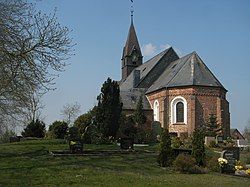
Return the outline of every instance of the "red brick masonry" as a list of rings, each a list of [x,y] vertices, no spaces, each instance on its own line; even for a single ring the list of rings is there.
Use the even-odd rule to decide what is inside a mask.
[[[226,98],[226,93],[227,91],[222,88],[216,87],[209,87],[193,86],[188,87],[179,87],[164,89],[147,95],[147,99],[148,99],[153,109],[154,100],[158,100],[159,104],[159,120],[163,127],[168,128],[170,132],[177,132],[179,136],[183,134],[191,135],[195,128],[199,128],[203,124],[207,122],[210,114],[216,114],[218,123],[222,126],[222,133],[224,137],[230,136],[230,121],[229,104]],[[187,124],[181,123],[175,124],[171,124],[171,102],[176,96],[180,96],[186,99],[187,103]]]

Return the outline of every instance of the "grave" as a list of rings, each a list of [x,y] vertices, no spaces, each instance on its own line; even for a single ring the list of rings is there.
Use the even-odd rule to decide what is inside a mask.
[[[76,154],[77,153],[78,154],[83,152],[83,143],[80,141],[70,141],[69,144],[70,151],[71,153]]]
[[[173,148],[173,153],[176,158],[179,154],[191,155],[192,153],[192,149],[187,149],[177,148]]]
[[[221,172],[224,173],[233,173],[235,172],[235,168],[236,160],[237,162],[240,158],[240,149],[237,147],[232,147],[228,148],[225,148],[221,153],[221,157],[227,160],[228,163],[223,167],[221,168]]]
[[[20,142],[21,138],[23,137],[21,136],[11,136],[9,139],[10,143],[15,142]]]
[[[127,149],[125,150],[129,149],[133,149],[134,147],[134,142],[133,138],[121,138],[120,143],[120,148],[123,149]]]
[[[216,137],[216,144],[224,143],[223,142],[223,137],[218,135]]]

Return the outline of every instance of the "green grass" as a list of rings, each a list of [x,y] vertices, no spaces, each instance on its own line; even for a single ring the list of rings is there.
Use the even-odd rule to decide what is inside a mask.
[[[50,150],[60,150],[67,149],[68,145],[59,140],[31,140],[18,143],[4,144],[0,144],[0,186],[83,186],[245,186],[249,185],[250,179],[224,175],[216,173],[202,174],[180,174],[175,172],[170,169],[164,169],[157,166],[155,155],[146,153],[139,152],[130,154],[124,154],[109,156],[77,156],[53,157],[47,152]],[[120,149],[115,145],[86,145],[84,149],[95,150],[103,150]],[[139,150],[146,149],[152,151],[157,150],[157,145],[151,145],[150,147],[138,148]]]

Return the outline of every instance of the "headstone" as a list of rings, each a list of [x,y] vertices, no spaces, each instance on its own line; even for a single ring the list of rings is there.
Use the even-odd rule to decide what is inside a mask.
[[[120,144],[120,148],[123,149],[127,149],[125,150],[129,149],[133,149],[133,146],[134,142],[133,138],[121,138]]]
[[[240,159],[240,149],[237,147],[232,147],[224,149],[221,153],[221,157],[227,160],[228,163],[223,167],[221,169],[222,173],[233,173],[235,172],[235,168],[236,162],[237,161]]]
[[[155,122],[152,122],[152,132],[154,140],[157,140],[157,136],[161,134],[162,130],[161,125],[161,123],[157,121],[153,121]]]
[[[70,152],[74,154],[76,153],[79,154],[77,153],[82,153],[83,151],[83,143],[80,141],[70,141],[69,144],[70,148]]]
[[[180,154],[182,154],[191,155],[192,153],[192,149],[188,149],[174,148],[173,151],[175,157],[176,157]]]
[[[205,145],[208,146],[209,146],[212,141],[215,141],[215,137],[206,136],[205,139]]]
[[[22,136],[11,136],[9,139],[10,143],[15,142],[20,142],[20,138],[21,140]]]
[[[221,136],[216,136],[216,143],[218,144],[223,143],[223,137]]]

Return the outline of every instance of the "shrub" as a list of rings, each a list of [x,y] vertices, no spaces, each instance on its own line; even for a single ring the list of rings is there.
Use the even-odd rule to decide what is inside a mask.
[[[25,137],[32,137],[43,138],[45,135],[45,126],[44,122],[41,121],[37,119],[36,121],[33,121],[29,123],[22,133],[22,136]]]
[[[4,133],[0,135],[0,143],[6,143],[10,142],[10,137],[11,137],[16,135],[14,131],[10,130],[7,129]]]
[[[183,143],[182,142],[179,137],[172,137],[171,142],[171,146],[174,148],[180,148]]]
[[[66,122],[62,121],[56,121],[52,123],[53,124],[49,126],[49,131],[53,134],[51,135],[55,137],[53,138],[60,139],[64,139],[66,136],[68,129],[68,124]]]
[[[212,158],[208,159],[206,164],[208,169],[211,171],[216,172],[220,172],[220,167],[218,163],[218,158],[216,157],[210,157]]]
[[[192,174],[203,174],[208,173],[208,170],[205,168],[195,165],[192,167],[191,166],[189,173]]]
[[[185,173],[189,173],[194,165],[195,165],[196,161],[195,160],[192,156],[183,154],[181,154],[177,156],[173,164],[175,169],[178,171]]]
[[[192,139],[189,137],[183,140],[183,145],[182,143],[181,148],[188,149],[192,149]]]
[[[209,143],[209,147],[214,148],[218,147],[218,146],[214,140]]]
[[[83,133],[81,137],[82,137],[82,141],[85,143],[99,144],[104,143],[105,143],[106,140],[102,137],[102,135],[99,131],[95,125],[90,125],[85,128],[85,132]]]
[[[55,139],[55,137],[54,133],[50,132],[52,131],[47,131],[45,134],[45,139]]]
[[[193,148],[192,155],[195,159],[196,160],[196,164],[199,166],[204,166],[205,164],[205,153],[204,138],[204,134],[202,130],[198,129],[196,129],[193,134],[192,145]]]
[[[245,159],[245,163],[250,164],[250,157],[246,157]]]
[[[74,125],[75,126],[79,129],[80,134],[83,134],[85,131],[86,127],[92,124],[93,124],[94,120],[95,113],[96,111],[96,107],[95,107],[86,113],[81,115],[75,120]]]
[[[126,136],[125,137],[133,138],[133,140],[136,136],[137,132],[137,128],[135,127],[135,123],[133,118],[132,116],[128,116],[128,117],[124,115],[122,115],[121,120],[121,124],[119,130],[120,136],[122,137]]]
[[[161,135],[160,148],[160,152],[158,156],[157,160],[160,166],[164,167],[172,165],[173,159],[173,151],[171,145],[171,140],[168,129],[164,129]]]

